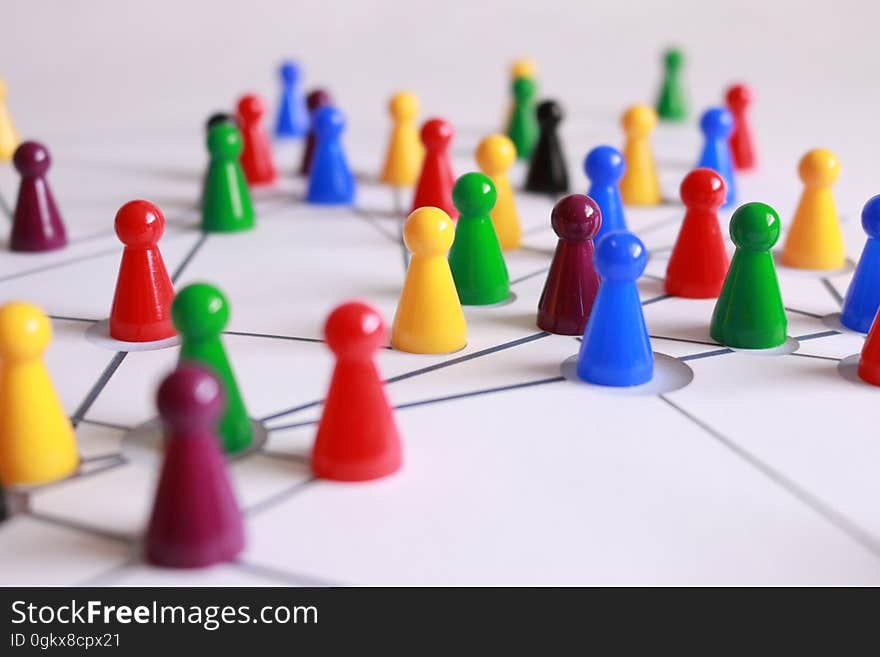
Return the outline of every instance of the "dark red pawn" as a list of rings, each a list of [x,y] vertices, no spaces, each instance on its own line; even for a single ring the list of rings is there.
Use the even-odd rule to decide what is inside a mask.
[[[729,137],[729,145],[735,168],[741,170],[750,170],[756,166],[756,155],[749,121],[746,112],[752,100],[752,91],[747,85],[737,84],[730,87],[726,94],[726,104],[734,119],[734,127]]]
[[[223,406],[222,389],[218,380],[206,370],[193,364],[183,364],[164,379],[157,392],[157,406],[165,428],[165,449],[163,463],[145,540],[146,559],[154,565],[179,568],[196,568],[233,560],[243,550],[245,543],[241,514],[230,483],[216,430],[217,423]]]
[[[46,147],[36,142],[28,141],[19,145],[13,156],[13,164],[21,176],[20,187],[13,217],[13,224],[8,247],[13,251],[34,252],[48,251],[64,247],[67,243],[66,231],[47,180],[46,175],[51,163],[50,155]]]
[[[729,267],[729,260],[718,218],[718,209],[724,203],[726,191],[723,178],[712,169],[698,168],[685,175],[680,187],[680,196],[687,209],[667,267],[664,290],[670,295],[687,298],[718,298]]]
[[[601,217],[599,207],[590,197],[579,194],[571,194],[558,201],[551,212],[551,224],[559,239],[538,306],[537,326],[551,333],[566,335],[583,335],[599,285],[600,280],[593,263],[594,246],[592,241],[601,226]]]
[[[324,329],[327,344],[337,357],[312,453],[312,470],[316,477],[342,481],[362,481],[386,476],[399,469],[402,461],[401,445],[397,428],[384,389],[384,385],[374,362],[375,351],[386,342],[386,332],[384,321],[376,310],[362,302],[348,302],[337,307],[328,317]]]
[[[427,206],[439,207],[453,218],[457,218],[458,213],[452,202],[452,189],[454,182],[454,176],[449,155],[449,147],[455,133],[450,123],[438,118],[427,120],[421,130],[420,136],[425,149],[425,155],[420,175],[415,190],[412,210]]]
[[[109,321],[109,332],[113,339],[130,342],[148,342],[172,337],[176,334],[170,318],[170,308],[175,293],[157,243],[164,232],[164,217],[156,206],[146,200],[134,200],[123,205],[117,213],[115,220],[115,232],[125,246],[120,264],[116,288]]]
[[[315,89],[308,94],[306,98],[306,102],[310,117],[314,116],[318,109],[332,104],[332,99],[329,93],[323,89]],[[308,176],[311,170],[311,165],[315,142],[314,130],[310,127],[308,133],[299,172],[303,176]]]
[[[270,184],[276,180],[276,170],[274,165],[270,141],[262,123],[262,118],[265,113],[265,107],[261,98],[253,93],[240,97],[237,108],[237,120],[242,136],[243,147],[240,157],[241,166],[248,184],[253,185]]]

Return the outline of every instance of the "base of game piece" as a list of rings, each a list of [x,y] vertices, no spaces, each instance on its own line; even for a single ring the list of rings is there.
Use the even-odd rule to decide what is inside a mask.
[[[880,391],[880,387],[872,385],[859,377],[858,370],[860,358],[861,354],[857,353],[846,357],[839,362],[837,368],[839,374],[848,381],[864,388]]]
[[[567,380],[578,385],[615,394],[636,395],[655,395],[667,393],[684,388],[693,380],[694,374],[691,368],[679,359],[654,351],[654,367],[653,378],[646,383],[640,385],[620,387],[593,384],[580,379],[577,374],[577,355],[568,358],[561,365],[561,374]]]
[[[144,462],[155,461],[161,459],[164,436],[161,423],[159,418],[154,418],[129,430],[122,438],[121,451],[124,456],[134,461]],[[225,454],[228,461],[236,461],[260,450],[266,442],[268,435],[267,429],[258,421],[252,417],[251,421],[253,441],[246,449],[234,454]]]
[[[789,355],[797,351],[799,347],[799,343],[795,338],[788,336],[785,342],[778,346],[766,349],[749,349],[743,348],[727,347],[736,352],[749,355],[766,356],[770,356]]]
[[[852,273],[855,268],[855,263],[851,259],[847,258],[843,267],[835,269],[825,270],[806,269],[790,267],[782,263],[781,258],[782,250],[773,250],[772,255],[778,274],[784,271],[786,275],[791,275],[817,279],[833,277]]]
[[[867,333],[856,331],[842,324],[841,319],[841,315],[840,311],[835,313],[827,314],[821,318],[823,325],[830,329],[849,334],[865,336]]]
[[[160,340],[145,342],[130,342],[117,340],[111,337],[109,331],[109,319],[105,319],[91,325],[86,331],[86,338],[96,346],[115,352],[130,352],[159,350],[180,345],[180,337],[176,335]]]

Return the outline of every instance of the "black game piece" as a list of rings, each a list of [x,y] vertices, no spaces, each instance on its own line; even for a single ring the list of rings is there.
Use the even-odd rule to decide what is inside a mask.
[[[568,172],[564,154],[557,132],[558,126],[563,117],[562,109],[558,103],[548,99],[537,106],[536,113],[540,129],[539,137],[531,158],[525,186],[526,191],[551,194],[558,194],[567,193],[569,189]]]

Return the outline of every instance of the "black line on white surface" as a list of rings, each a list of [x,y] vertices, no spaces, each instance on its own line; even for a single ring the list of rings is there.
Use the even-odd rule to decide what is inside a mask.
[[[677,359],[683,362],[707,358],[726,354],[733,353],[733,349],[727,348],[720,349],[682,356]]]
[[[66,316],[52,315],[48,315],[49,319],[57,321],[77,322],[94,324],[100,321],[100,320],[91,319]]]
[[[118,452],[110,452],[83,457],[80,463],[93,463],[112,459],[115,460],[125,460],[121,453],[117,451]]]
[[[356,207],[352,208],[352,210],[355,215],[363,219],[371,226],[375,229],[384,237],[390,241],[396,243],[398,240],[397,236],[380,223],[376,218],[373,213],[367,210]]]
[[[540,275],[549,271],[549,266],[535,271],[512,280],[510,280],[509,285],[514,285],[524,281]]]
[[[130,569],[142,564],[141,560],[138,556],[134,556],[119,563],[106,570],[75,583],[73,586],[82,587],[87,587],[104,586],[109,585],[116,581]]]
[[[0,277],[0,282],[4,282],[28,276],[34,274],[43,273],[55,269],[64,267],[108,255],[119,253],[119,248],[114,247],[113,249],[107,249],[89,254],[66,260],[45,265],[28,270],[15,273]]]
[[[642,306],[650,305],[658,302],[672,297],[672,295],[666,294],[661,295],[647,299],[641,302]]]
[[[842,359],[831,357],[812,354],[808,354],[799,352],[794,352],[788,355],[804,358],[832,361],[835,362],[840,362]]]
[[[648,335],[652,339],[665,340],[677,342],[694,344],[711,346],[722,347],[721,343],[675,337],[655,335]]]
[[[877,539],[843,514],[750,452],[716,430],[661,393],[659,398],[714,438],[723,446],[789,493],[795,498],[820,515],[837,528],[845,533],[876,556],[880,557],[880,544]]]
[[[223,331],[222,333],[226,335],[261,338],[301,342],[324,344],[324,340],[317,338],[279,335],[240,331]]]
[[[97,420],[84,418],[79,419],[79,424],[85,424],[118,430],[124,432],[130,431],[134,428],[125,425]]]
[[[172,283],[176,283],[179,278],[195,256],[208,239],[209,233],[203,232],[178,266],[172,275],[171,278]]]
[[[311,477],[287,488],[269,497],[242,509],[243,516],[252,516],[262,512],[288,499],[301,492],[311,485],[318,481],[315,477]]]
[[[122,363],[129,352],[121,351],[115,354],[102,373],[99,378],[89,391],[83,401],[71,417],[71,422],[75,428],[81,419],[85,416],[115,372]]]
[[[297,586],[318,587],[337,587],[346,585],[336,581],[327,580],[297,573],[289,572],[282,570],[244,560],[238,560],[231,564],[246,573],[251,574],[272,581],[284,581],[291,585]]]
[[[827,277],[823,277],[821,281],[823,285],[828,292],[835,300],[840,306],[843,302],[843,298],[842,296]]]
[[[794,336],[794,339],[800,341],[807,341],[836,335],[840,335],[840,331],[834,330],[826,330],[828,331],[817,332],[803,335],[799,336]]]
[[[307,455],[294,453],[282,452],[267,449],[264,447],[259,450],[260,454],[270,458],[290,462],[301,464],[310,464],[310,459]],[[316,421],[308,424],[316,424]]]
[[[824,317],[818,314],[789,307],[785,307],[784,309],[789,312],[817,319],[821,319]]]
[[[6,201],[4,195],[0,192],[0,212],[8,219],[12,219],[12,211],[10,207]]]
[[[52,525],[65,528],[117,542],[128,544],[132,543],[134,537],[121,533],[113,532],[102,528],[86,525],[70,519],[40,512],[29,510],[23,515],[41,522]]]

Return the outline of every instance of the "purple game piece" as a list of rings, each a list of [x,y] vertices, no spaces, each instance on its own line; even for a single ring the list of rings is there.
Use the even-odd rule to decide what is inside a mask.
[[[315,89],[307,95],[306,102],[310,117],[319,109],[332,103],[331,95],[325,89]],[[310,126],[308,133],[307,139],[303,154],[300,170],[300,175],[304,176],[308,176],[310,172],[315,140],[314,133]]]
[[[552,210],[551,221],[553,229],[559,238],[556,249],[539,303],[537,321],[538,327],[552,333],[566,335],[581,335],[584,331],[600,281],[593,263],[593,239],[601,224],[600,210],[591,197],[579,194],[571,194],[559,200]]]
[[[165,427],[165,451],[163,464],[145,540],[147,560],[154,565],[179,568],[204,567],[217,563],[231,561],[243,550],[245,542],[241,514],[230,484],[216,431],[216,427],[223,404],[221,386],[217,378],[201,367],[184,363],[164,379],[157,392],[157,405]]]
[[[13,219],[13,225],[9,242],[9,248],[14,251],[40,252],[61,248],[67,244],[66,232],[52,194],[45,176],[51,163],[49,152],[42,144],[30,140],[19,145],[14,154],[13,159],[14,166],[21,175],[20,187]]]

